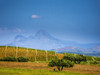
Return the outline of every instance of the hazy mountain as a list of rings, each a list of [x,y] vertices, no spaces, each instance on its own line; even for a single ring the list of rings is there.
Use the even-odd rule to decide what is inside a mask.
[[[96,46],[100,46],[100,44],[93,44],[95,43],[91,44],[81,44],[76,42],[70,41],[64,41],[56,38],[49,34],[47,31],[43,30],[39,30],[38,33],[37,31],[35,35],[32,35],[28,37],[26,37],[22,35],[17,35],[14,40],[14,41],[9,44],[11,46],[17,46],[15,45],[22,47],[26,47],[39,49],[50,50],[58,49],[59,52],[69,51],[72,52],[80,52],[89,51],[87,49],[88,47],[88,49],[93,47]]]
[[[17,35],[14,40],[14,42],[23,42],[28,39],[22,35]]]
[[[64,43],[60,40],[55,38],[48,33],[48,32],[44,30],[40,30],[33,36],[26,37],[21,35],[17,35],[12,43],[11,43],[8,45],[14,46],[18,45],[16,46],[26,47],[40,49],[48,49],[46,50],[57,48],[64,47]]]
[[[68,46],[66,47],[56,49],[56,51],[62,53],[62,52],[75,53],[87,53],[100,52],[100,46],[92,47],[93,48],[88,48],[84,49],[86,48],[73,47],[70,46],[69,48]]]
[[[96,51],[100,52],[100,46],[95,46],[95,47],[88,49],[94,51],[95,52]]]

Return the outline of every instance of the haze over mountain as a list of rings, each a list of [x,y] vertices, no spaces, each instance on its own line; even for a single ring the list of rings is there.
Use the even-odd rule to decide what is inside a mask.
[[[81,52],[79,53],[86,52],[99,52],[100,46],[99,48],[100,44],[99,43],[95,44],[96,43],[86,44],[81,44],[76,42],[68,41],[64,41],[56,38],[49,34],[47,31],[43,30],[38,30],[40,31],[37,31],[35,35],[31,35],[28,37],[26,37],[22,35],[17,35],[14,40],[14,41],[7,45],[13,46],[17,46],[24,47],[33,48],[45,50],[54,50],[55,51],[56,50],[58,52],[74,52],[72,53],[77,52]],[[96,47],[97,46],[99,47]]]

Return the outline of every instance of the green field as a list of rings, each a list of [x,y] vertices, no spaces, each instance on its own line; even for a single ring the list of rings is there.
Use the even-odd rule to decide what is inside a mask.
[[[94,75],[92,74],[85,74],[79,73],[71,72],[67,71],[69,72],[65,71],[60,72],[56,71],[42,70],[35,70],[27,69],[23,69],[9,68],[0,68],[0,75]]]

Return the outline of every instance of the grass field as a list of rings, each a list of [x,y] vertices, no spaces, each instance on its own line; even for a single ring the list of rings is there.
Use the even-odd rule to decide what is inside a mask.
[[[75,66],[71,68],[63,68],[65,69],[61,72],[58,72],[57,68],[56,67],[51,68],[53,67],[48,67],[48,63],[40,62],[35,63],[37,62],[0,62],[0,74],[3,75],[11,75],[12,72],[12,75],[18,75],[16,74],[23,75],[68,75],[66,74],[71,75],[100,75],[100,66],[83,65],[75,64]],[[56,72],[53,71],[54,68],[56,69]]]
[[[0,68],[0,75],[94,75],[92,74],[85,74],[79,73],[71,72],[67,71],[69,72],[66,71],[58,72],[46,70],[38,70],[26,69],[22,69],[8,68]]]

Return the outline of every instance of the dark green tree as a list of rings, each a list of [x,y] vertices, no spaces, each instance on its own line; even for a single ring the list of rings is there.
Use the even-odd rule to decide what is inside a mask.
[[[83,61],[85,62],[86,60],[87,62],[86,57],[86,56],[80,54],[80,55],[73,56],[69,55],[64,56],[63,58],[64,60],[68,60],[72,61],[77,64],[78,64]]]
[[[56,66],[59,71],[62,71],[63,69],[63,67],[67,67],[67,68],[75,66],[74,65],[74,63],[68,60],[66,61],[62,59],[61,60],[59,59],[55,59],[57,60],[52,60],[51,63],[50,61],[48,65],[51,67],[52,67]]]

